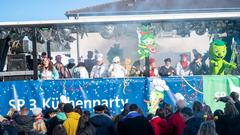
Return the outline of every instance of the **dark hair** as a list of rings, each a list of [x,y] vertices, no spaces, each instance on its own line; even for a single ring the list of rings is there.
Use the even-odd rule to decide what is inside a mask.
[[[235,102],[239,100],[239,94],[236,92],[231,92],[230,96]]]
[[[129,107],[129,111],[138,111],[139,108],[138,108],[137,104],[131,104]]]
[[[147,115],[147,120],[150,121],[154,116],[155,115],[151,113]]]
[[[158,116],[163,119],[165,118],[164,110],[162,108],[158,108],[156,111],[155,115]]]
[[[223,112],[221,109],[218,109],[214,111],[214,118],[216,116],[220,117],[221,115],[222,117],[224,113]]]
[[[58,111],[63,112],[65,111],[63,111],[64,103],[59,103],[58,106]]]
[[[130,109],[128,108],[130,107],[129,103],[125,103],[127,104],[124,104],[124,109],[121,114],[124,116],[128,114]]]
[[[165,64],[167,62],[171,62],[171,59],[169,58],[165,58],[167,59],[164,59]]]
[[[48,68],[49,71],[53,71],[54,65],[49,58],[45,58],[41,61],[40,67],[39,65],[39,70],[42,72],[45,67],[43,62],[44,60],[44,59],[48,59],[49,63]]]
[[[74,108],[74,112],[76,112],[81,115],[82,115],[82,110],[80,105],[78,105]]]
[[[190,117],[193,116],[193,112],[191,108],[187,107],[184,107],[183,110],[182,108],[180,112],[185,116],[186,116]]]
[[[63,109],[65,113],[68,113],[73,112],[73,108],[72,104],[68,103],[64,105]]]
[[[192,110],[195,112],[201,112],[203,108],[202,103],[201,103],[198,101],[194,101],[193,105],[192,106]]]
[[[52,132],[52,135],[67,135],[66,129],[65,128],[62,124],[58,124],[60,125],[55,126]]]
[[[83,110],[83,115],[84,115],[89,118],[90,118],[91,114],[91,112],[87,110],[85,110],[84,112]]]
[[[94,126],[89,122],[89,117],[83,114],[79,120],[77,130],[77,135],[81,135],[83,133],[89,135],[94,135],[96,134],[96,130]]]

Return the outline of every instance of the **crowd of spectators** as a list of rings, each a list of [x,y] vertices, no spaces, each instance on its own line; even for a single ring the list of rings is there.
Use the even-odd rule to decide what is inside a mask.
[[[125,104],[122,112],[116,116],[112,116],[107,106],[103,105],[98,105],[94,107],[94,114],[90,114],[90,111],[81,111],[86,109],[77,106],[74,108],[71,103],[59,103],[57,111],[51,108],[44,110],[40,108],[32,108],[30,116],[29,109],[25,106],[21,107],[20,111],[11,108],[5,117],[0,116],[0,134],[3,135],[238,135],[240,127],[240,102],[238,93],[233,92],[229,95],[231,96],[216,98],[216,101],[221,101],[225,103],[224,111],[219,109],[212,113],[211,108],[207,105],[201,103],[197,101],[194,102],[191,108],[187,107],[184,100],[180,99],[176,102],[176,108],[174,113],[172,105],[166,103],[164,106],[157,109],[155,114],[148,114],[146,118],[140,108],[135,104]]]

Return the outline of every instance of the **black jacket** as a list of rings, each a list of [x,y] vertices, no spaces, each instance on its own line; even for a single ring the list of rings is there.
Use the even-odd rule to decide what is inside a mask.
[[[121,120],[118,125],[118,131],[119,135],[154,135],[154,133],[153,129],[151,125],[145,117],[137,113],[129,113],[126,117]]]
[[[47,135],[52,135],[52,132],[55,127],[60,124],[63,124],[64,121],[57,118],[57,116],[54,117],[50,119],[50,120],[46,122],[47,130]]]
[[[114,123],[107,115],[103,114],[99,114],[97,115],[96,115],[91,118],[90,118],[89,122],[90,121],[96,129],[96,135],[115,135],[117,134],[116,129],[116,127]]]
[[[203,119],[198,117],[194,117],[192,118],[191,118],[185,122],[186,126],[183,130],[183,135],[197,135],[199,129],[202,122],[204,122],[201,120]]]
[[[24,116],[18,115],[20,116],[16,116],[15,119],[15,123],[14,123],[16,127],[18,134],[23,134],[28,133],[33,129],[33,125],[34,119],[32,117],[28,116]]]
[[[228,102],[229,98],[227,97],[220,97],[219,100],[220,101],[225,103]],[[234,104],[238,111],[239,113],[240,111],[240,101],[239,100],[234,103],[236,104]]]
[[[239,131],[240,127],[240,116],[234,117],[232,118],[229,116],[224,115],[226,116],[219,117],[217,121],[216,119],[216,130],[219,135],[239,135],[240,133]]]

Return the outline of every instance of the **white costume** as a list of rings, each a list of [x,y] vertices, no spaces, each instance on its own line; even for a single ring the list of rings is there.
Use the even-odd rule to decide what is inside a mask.
[[[86,78],[89,78],[89,75],[85,67],[83,66],[81,66],[77,67],[77,66],[73,68],[73,75],[71,75],[75,78],[84,78],[82,79]]]
[[[94,65],[90,74],[90,77],[93,78],[100,78],[107,77],[106,70],[105,66],[103,65]]]
[[[179,76],[188,76],[192,75],[192,73],[189,67],[189,66],[185,69],[184,70],[180,62],[178,64],[177,62],[176,70],[176,74]],[[190,63],[188,60],[188,65],[190,65]]]
[[[114,57],[113,62],[113,64],[111,64],[108,70],[109,76],[110,77],[115,77],[120,78],[125,77],[126,73],[127,75],[127,70],[122,66],[120,64],[120,58],[118,57]]]

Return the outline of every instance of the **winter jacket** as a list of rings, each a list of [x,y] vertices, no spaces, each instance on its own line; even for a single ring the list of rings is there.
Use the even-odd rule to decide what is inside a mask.
[[[96,129],[96,135],[115,135],[117,134],[116,129],[116,127],[114,123],[111,119],[110,117],[105,114],[98,114],[96,115],[91,118],[90,118],[89,122],[90,121]]]
[[[169,130],[170,131],[169,135],[182,135],[183,129],[184,127],[185,129],[185,124],[183,118],[181,117],[179,112],[177,112],[171,116],[168,121],[169,127],[168,131]]]
[[[166,120],[164,119],[162,119],[158,116],[155,117],[154,116],[150,122],[153,128],[155,135],[167,135],[168,133],[168,129],[167,131],[168,127],[168,124]]]
[[[123,120],[119,122],[118,127],[118,131],[119,135],[154,135],[154,133],[153,129],[151,125],[145,117],[140,114],[136,112],[129,112],[129,114],[122,119]]]
[[[65,128],[68,135],[76,135],[78,124],[79,118],[80,120],[80,115],[78,113],[74,112],[69,112],[71,113],[67,113],[67,118],[64,122],[63,124]]]
[[[227,115],[220,117],[219,116],[218,120],[215,121],[216,125],[216,130],[219,135],[239,135],[240,123],[240,116],[235,117],[231,118],[230,116],[225,116]]]
[[[93,78],[100,78],[107,77],[107,73],[106,69],[104,65],[95,65],[95,67],[94,65],[90,74],[90,77]]]
[[[191,118],[185,122],[186,126],[183,130],[183,135],[197,135],[199,129],[201,124],[203,121],[203,119],[198,117],[195,117]]]
[[[47,133],[48,135],[52,135],[52,132],[54,128],[55,127],[59,124],[63,124],[63,123],[67,118],[65,114],[65,113],[60,112],[58,113],[57,114],[57,115],[49,120],[46,125],[47,125]]]
[[[34,119],[32,117],[23,115],[18,115],[20,116],[16,116],[15,119],[15,125],[17,130],[19,134],[23,134],[28,133],[33,129],[33,125]]]

